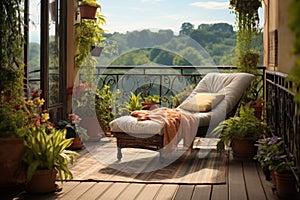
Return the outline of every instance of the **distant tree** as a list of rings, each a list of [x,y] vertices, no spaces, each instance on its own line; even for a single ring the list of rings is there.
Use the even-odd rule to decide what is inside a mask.
[[[188,22],[186,22],[182,24],[181,29],[179,33],[181,34],[179,35],[189,35],[194,28],[194,25]]]
[[[150,62],[166,65],[190,65],[196,63],[195,65],[212,65],[211,61],[213,60],[215,65],[232,65],[231,61],[235,54],[234,49],[236,45],[236,33],[234,30],[232,25],[226,23],[204,24],[200,24],[195,30],[193,24],[186,22],[182,24],[179,36],[175,35],[172,30],[160,30],[157,32],[153,32],[149,30],[136,31],[124,33],[115,33],[106,35],[108,46],[104,49],[110,49],[109,45],[117,46],[117,52],[113,55],[108,54],[104,51],[98,59],[101,65],[110,65],[113,59],[113,64],[124,65],[138,65],[143,63],[146,64]],[[262,51],[262,34],[255,42],[261,46],[261,53]],[[212,59],[208,60],[206,54],[207,52]],[[136,48],[141,49],[141,51],[131,50]],[[205,57],[207,60],[198,57],[199,55]],[[175,55],[179,53],[181,55]]]
[[[153,61],[158,64],[165,65],[173,65],[173,60],[175,56],[176,55],[172,53],[164,50],[162,50]]]

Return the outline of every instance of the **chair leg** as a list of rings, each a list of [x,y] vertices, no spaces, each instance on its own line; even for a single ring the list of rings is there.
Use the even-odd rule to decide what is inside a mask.
[[[121,161],[122,155],[121,148],[118,147],[117,150],[117,157],[118,161]]]

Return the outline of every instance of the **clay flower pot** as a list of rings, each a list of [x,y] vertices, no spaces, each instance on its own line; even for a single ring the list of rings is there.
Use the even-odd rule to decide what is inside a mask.
[[[81,5],[79,6],[80,10],[80,13],[81,19],[94,19],[96,15],[96,12],[98,7],[96,7],[88,5]]]
[[[42,169],[44,170],[37,170],[35,174],[34,174],[32,178],[27,184],[25,190],[29,193],[38,194],[42,194],[54,192],[57,190],[57,185],[55,184],[57,172],[56,170],[51,171],[47,169]]]

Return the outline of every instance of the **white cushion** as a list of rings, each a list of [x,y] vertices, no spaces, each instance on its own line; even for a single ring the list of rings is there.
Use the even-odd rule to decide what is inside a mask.
[[[137,118],[129,115],[127,116],[122,116],[111,121],[109,125],[111,130],[111,131],[116,132],[134,133],[139,134],[152,134],[150,135],[157,134],[162,134],[162,129],[164,125],[154,121],[149,120],[139,121],[138,122]]]

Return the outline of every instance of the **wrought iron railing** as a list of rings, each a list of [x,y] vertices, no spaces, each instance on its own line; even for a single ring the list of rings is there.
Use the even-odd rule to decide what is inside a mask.
[[[271,71],[266,71],[266,85],[267,119],[267,123],[272,134],[279,136],[283,138],[285,143],[287,152],[293,159],[296,167],[293,171],[298,184],[298,189],[300,184],[300,119],[299,115],[296,115],[296,106],[294,102],[294,94],[292,91],[293,83],[286,80],[287,74]]]
[[[97,67],[95,72],[98,82],[98,87],[101,88],[104,84],[108,85],[112,88],[116,88],[121,90],[124,97],[129,97],[131,92],[137,93],[141,92],[142,96],[146,96],[155,94],[162,96],[161,102],[162,106],[172,107],[172,102],[171,97],[185,90],[190,86],[199,82],[207,73],[212,72],[222,73],[227,72],[235,72],[237,69],[231,66],[207,66],[203,67],[187,66],[135,66],[137,67],[129,66],[110,66],[108,67]],[[258,76],[262,83],[263,83],[265,67],[259,67],[260,70]],[[264,90],[262,86],[260,90]]]

